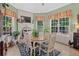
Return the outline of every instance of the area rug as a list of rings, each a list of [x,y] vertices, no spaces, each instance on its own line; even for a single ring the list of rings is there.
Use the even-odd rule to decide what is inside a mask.
[[[61,52],[56,49],[54,49],[54,54],[56,55],[53,55],[53,50],[50,54],[50,56],[58,56]]]
[[[20,52],[21,56],[29,56],[29,51],[30,51],[27,46],[27,45],[23,43],[21,44],[17,44],[18,47]],[[40,55],[39,54],[39,48],[36,48],[35,51],[35,56],[42,56],[47,56],[47,54],[41,50],[40,51]],[[55,51],[50,52],[49,55],[50,56],[58,56],[61,52],[56,49],[53,50]],[[34,51],[33,49],[32,56],[34,55]]]
[[[21,44],[18,43],[17,45],[19,49],[21,56],[29,56],[28,50],[30,49],[27,49],[26,44],[23,43]]]
[[[56,49],[53,50],[55,51],[50,52],[49,55],[50,56],[58,56],[61,52]],[[47,56],[47,53],[46,53],[41,50],[41,52],[40,56]]]

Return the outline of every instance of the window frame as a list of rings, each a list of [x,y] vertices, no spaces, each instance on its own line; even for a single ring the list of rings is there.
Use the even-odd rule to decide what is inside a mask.
[[[67,33],[63,33],[65,34],[70,33],[70,18],[68,17],[62,17],[64,18],[68,18],[69,23],[67,27],[68,27],[68,32]],[[61,28],[60,23],[60,17],[58,20],[58,26],[57,24],[58,30],[56,33],[59,33],[57,32],[61,33],[63,32],[60,32],[60,26]],[[52,31],[51,26],[52,28],[51,22],[52,24],[52,19],[49,19],[50,21],[50,33],[54,33],[52,32],[51,31]]]
[[[51,19],[50,22],[50,33],[54,33],[52,31],[52,27],[56,27],[57,29],[57,31],[55,31],[57,34],[58,30],[58,21],[56,18],[57,23],[57,25],[53,26],[52,25],[52,21],[56,21],[54,20],[56,19]],[[55,23],[56,23],[56,22],[55,22]]]
[[[36,30],[38,30],[38,19],[36,22]],[[43,24],[42,28],[43,30],[43,34],[44,32],[44,21],[42,19]]]
[[[59,20],[59,31],[60,33],[64,33],[65,34],[70,32],[70,19],[67,17],[63,17],[65,20],[65,23],[66,21],[67,23],[66,19],[67,20],[68,20],[68,26],[66,23],[64,26],[61,26],[60,21],[60,19],[62,19],[61,17]],[[68,28],[67,31],[68,32],[66,32],[62,30],[64,32],[61,32],[60,27],[65,28],[67,27]],[[67,19],[65,18],[67,18],[69,19]],[[62,20],[62,22],[63,22],[63,21]]]

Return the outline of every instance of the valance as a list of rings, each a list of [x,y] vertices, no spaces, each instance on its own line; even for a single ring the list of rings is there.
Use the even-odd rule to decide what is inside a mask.
[[[43,21],[44,20],[44,16],[36,16],[36,20],[39,21]]]
[[[71,10],[67,10],[62,12],[61,12],[53,14],[54,15],[49,15],[48,17],[49,21],[51,19],[57,19],[65,17],[69,17],[69,19],[72,15],[72,11]]]
[[[10,16],[16,18],[16,12],[9,9],[5,9],[7,10],[4,10],[3,15],[6,16]]]

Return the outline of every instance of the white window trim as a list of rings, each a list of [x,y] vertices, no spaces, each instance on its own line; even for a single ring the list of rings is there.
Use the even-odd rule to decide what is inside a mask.
[[[50,35],[51,33],[51,20],[53,19],[50,19]]]
[[[52,19],[50,19],[50,33],[52,33],[51,30],[52,25],[51,27],[51,25],[52,21],[51,23]],[[58,19],[58,23],[57,27],[59,28],[59,21]],[[58,29],[56,33],[60,32],[59,31],[59,29]]]
[[[68,18],[69,22],[68,31],[67,35],[69,32],[70,34],[70,18]],[[68,17],[60,17],[62,18],[66,18]],[[61,34],[60,30],[59,28],[59,31]],[[60,23],[59,26],[60,28]],[[64,32],[63,34],[65,34]],[[58,20],[58,22],[59,22],[59,21]]]
[[[58,29],[57,33],[61,33],[59,27],[60,27],[59,20],[58,18]],[[69,21],[68,32],[69,34],[70,32],[70,18],[68,19]],[[50,20],[50,33],[52,33],[51,30],[51,23],[52,19],[48,19]],[[66,18],[65,16],[64,18]],[[63,17],[62,16],[62,18],[63,18]]]
[[[36,21],[36,30],[38,30],[37,23],[39,21]],[[44,24],[44,20],[43,23],[43,34],[44,32],[44,28],[45,28]]]

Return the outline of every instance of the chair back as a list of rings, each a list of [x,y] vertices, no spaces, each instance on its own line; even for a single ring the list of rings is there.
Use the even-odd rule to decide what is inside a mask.
[[[27,32],[24,32],[24,43],[28,45],[29,46],[31,46],[31,34]]]
[[[55,43],[56,39],[56,33],[52,33],[51,35],[50,33],[48,44],[48,52],[50,52],[54,50]]]

